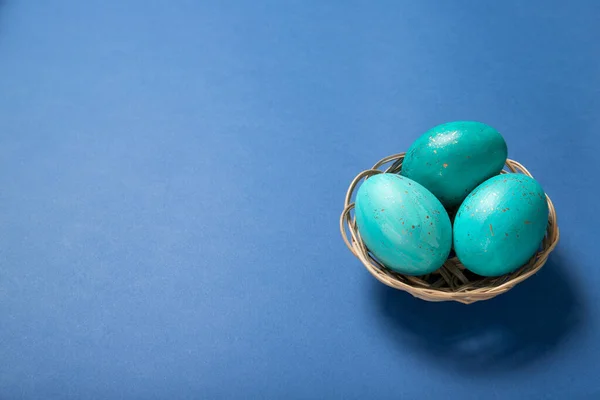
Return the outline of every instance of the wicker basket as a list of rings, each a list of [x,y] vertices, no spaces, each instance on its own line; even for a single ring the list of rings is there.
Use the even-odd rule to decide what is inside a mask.
[[[418,277],[403,275],[392,271],[385,267],[371,254],[362,241],[359,234],[354,216],[353,194],[362,180],[374,175],[385,172],[390,173],[398,173],[401,169],[405,152],[387,157],[379,161],[372,169],[361,172],[352,182],[348,190],[345,200],[345,206],[340,219],[340,227],[343,238],[350,251],[360,260],[371,274],[381,282],[391,287],[408,292],[414,296],[421,299],[434,302],[445,301],[455,301],[466,304],[489,299],[508,291],[516,285],[536,273],[545,263],[550,253],[555,247],[559,239],[559,233],[555,209],[550,198],[546,195],[549,208],[549,216],[546,234],[538,251],[528,262],[514,272],[497,277],[482,277],[467,271],[456,257],[449,258],[440,269],[430,274]],[[501,173],[521,173],[531,176],[527,169],[517,162],[509,159],[506,163],[506,169]]]

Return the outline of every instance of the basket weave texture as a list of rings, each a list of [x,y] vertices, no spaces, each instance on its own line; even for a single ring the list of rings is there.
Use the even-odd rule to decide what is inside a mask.
[[[384,266],[371,254],[362,241],[354,217],[354,204],[352,200],[360,182],[371,176],[382,173],[400,173],[405,153],[400,153],[385,158],[376,163],[372,169],[366,170],[357,175],[350,185],[346,195],[344,208],[340,220],[340,227],[342,236],[348,248],[363,264],[372,275],[381,282],[393,288],[405,291],[418,298],[432,302],[447,301],[455,301],[466,304],[489,299],[506,292],[521,282],[538,272],[546,262],[549,255],[558,243],[559,233],[555,208],[550,198],[546,196],[549,209],[549,217],[545,236],[536,254],[524,265],[511,273],[496,277],[481,277],[466,270],[457,257],[449,258],[439,270],[423,276],[408,276],[394,272]],[[505,168],[501,173],[521,173],[532,177],[527,169],[518,162],[508,159]]]

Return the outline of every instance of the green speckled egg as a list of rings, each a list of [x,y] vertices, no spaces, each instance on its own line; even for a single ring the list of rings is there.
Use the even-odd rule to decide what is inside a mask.
[[[437,270],[447,259],[452,243],[452,229],[448,215],[439,200],[430,192],[418,183],[399,175],[386,173],[369,177],[358,189],[355,204],[355,213],[358,230],[365,245],[376,258],[389,268],[400,273],[410,275],[423,275]]]
[[[472,190],[487,179],[498,174],[503,167],[507,157],[507,147],[505,141],[498,131],[483,123],[472,121],[458,121],[447,123],[434,127],[418,138],[411,146],[407,152],[403,164],[401,174],[421,184],[434,194],[442,203],[446,207],[458,206]]]
[[[548,221],[548,206],[544,191],[537,181],[525,175],[519,174],[504,174],[493,177],[479,186],[468,196],[460,207],[454,221],[453,233],[454,249],[459,259],[466,268],[482,276],[499,276],[513,271],[523,265],[535,254],[544,237]]]

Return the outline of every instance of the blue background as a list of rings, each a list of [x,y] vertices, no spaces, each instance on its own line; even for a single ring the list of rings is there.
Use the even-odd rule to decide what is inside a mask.
[[[592,1],[182,1],[82,1],[2,0],[0,14],[0,399],[320,398],[325,399],[394,398],[519,398],[578,399],[599,397],[600,317],[597,198],[600,110],[600,2]],[[470,306],[425,303],[378,284],[344,246],[337,228],[346,187],[355,174],[386,155],[405,150],[417,136],[438,123],[459,119],[481,120],[501,130],[509,144],[509,156],[525,163],[557,205],[562,241],[543,271],[504,296]]]

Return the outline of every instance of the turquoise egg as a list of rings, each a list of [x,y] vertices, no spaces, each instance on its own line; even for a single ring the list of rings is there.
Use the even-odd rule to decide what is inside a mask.
[[[408,275],[423,275],[437,270],[446,260],[450,251],[452,242],[452,228],[447,212],[433,194],[419,184],[407,178],[394,174],[385,173],[370,177],[358,188],[355,204],[355,213],[358,230],[363,241],[372,254],[387,267],[397,272]]]
[[[460,207],[454,221],[453,233],[454,249],[459,259],[468,270],[483,276],[499,276],[513,271],[526,263],[537,251],[544,237],[548,221],[548,206],[545,194],[539,183],[534,179],[522,174],[504,174],[493,177],[476,188],[465,200]]]
[[[487,179],[499,173],[503,167],[507,157],[507,147],[505,141],[498,131],[483,123],[472,121],[457,121],[447,123],[434,127],[421,136],[411,145],[404,158],[401,174],[421,184],[434,194],[445,206],[450,208],[459,205],[472,190]]]

